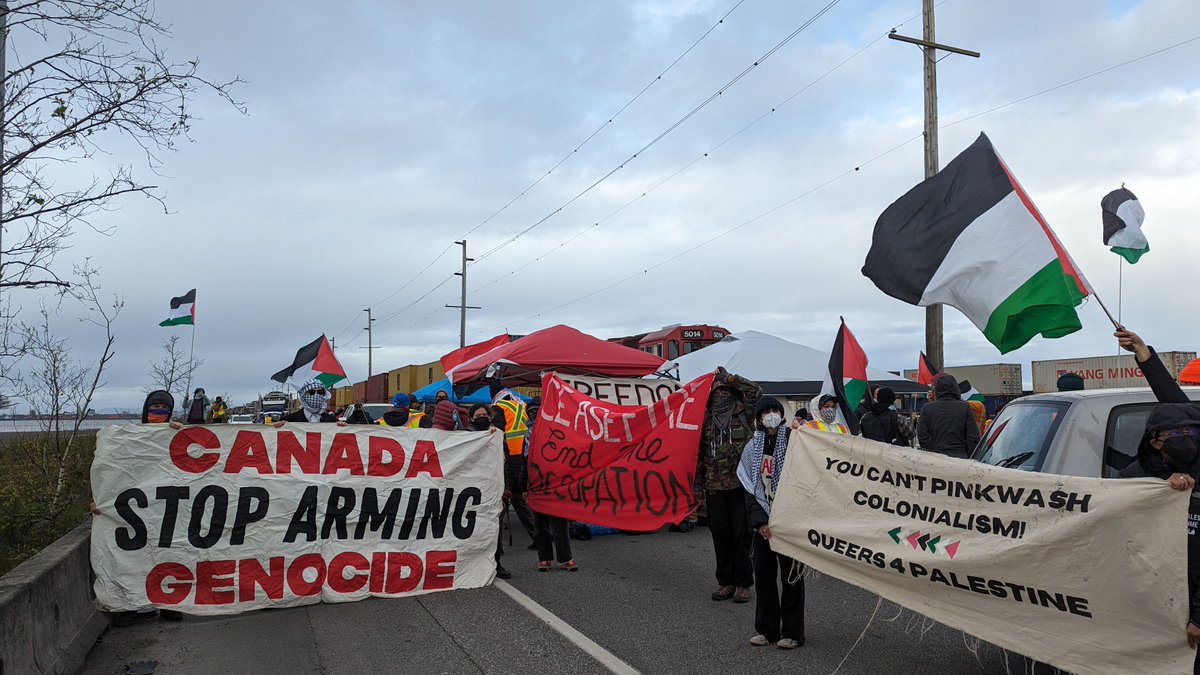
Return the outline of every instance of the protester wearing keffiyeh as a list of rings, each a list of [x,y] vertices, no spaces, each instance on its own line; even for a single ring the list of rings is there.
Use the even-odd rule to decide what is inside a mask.
[[[804,614],[805,592],[803,577],[804,564],[772,550],[769,541],[772,535],[769,522],[771,505],[784,468],[790,429],[782,424],[785,410],[779,400],[764,395],[755,406],[755,419],[758,429],[743,451],[737,474],[745,492],[744,502],[750,527],[754,532],[752,548],[756,601],[755,624],[756,634],[749,640],[752,645],[763,646],[774,643],[781,649],[792,649],[804,645]]]
[[[336,418],[327,410],[331,394],[322,383],[316,380],[309,380],[299,387],[298,393],[302,408],[282,417],[281,422],[335,422]]]

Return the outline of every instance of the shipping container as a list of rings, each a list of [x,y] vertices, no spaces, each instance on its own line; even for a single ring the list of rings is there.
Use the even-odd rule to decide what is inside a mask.
[[[435,361],[423,364],[413,364],[387,371],[387,394],[388,398],[399,392],[410,394],[423,387],[442,380],[446,377],[440,361]]]
[[[337,387],[333,389],[334,396],[333,401],[336,408],[343,408],[352,403],[354,399],[354,391],[351,385],[347,385]]]
[[[1132,354],[1120,356],[1102,356],[1073,359],[1064,359],[1032,362],[1033,393],[1057,392],[1057,381],[1060,376],[1069,372],[1078,374],[1083,378],[1085,389],[1098,389],[1148,386]],[[1173,379],[1192,360],[1196,358],[1196,352],[1160,352],[1159,356]]]
[[[967,380],[978,392],[986,397],[995,397],[1018,396],[1022,394],[1022,364],[1013,364],[997,363],[990,364],[959,366],[949,366],[944,370],[960,382]],[[916,380],[917,369],[906,370],[902,372],[906,379]]]

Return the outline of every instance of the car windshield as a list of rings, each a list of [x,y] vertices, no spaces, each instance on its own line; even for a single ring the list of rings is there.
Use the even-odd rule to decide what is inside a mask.
[[[994,465],[1030,471],[1040,470],[1049,446],[1070,403],[1045,401],[1025,404],[1016,403],[1006,406],[993,422],[974,454],[978,461]]]

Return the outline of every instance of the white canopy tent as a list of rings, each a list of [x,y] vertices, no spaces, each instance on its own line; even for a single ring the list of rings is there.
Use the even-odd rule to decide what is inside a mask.
[[[787,396],[809,396],[817,394],[828,370],[830,353],[757,331],[743,331],[728,336],[720,342],[675,359],[679,382],[687,382],[720,366],[730,372],[757,382],[763,386],[766,393]],[[896,393],[924,393],[927,387],[886,371],[869,367],[867,373],[870,383],[892,388]]]

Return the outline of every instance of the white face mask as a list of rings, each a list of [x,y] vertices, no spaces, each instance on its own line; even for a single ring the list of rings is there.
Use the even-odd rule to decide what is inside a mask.
[[[764,427],[768,429],[775,429],[782,423],[782,416],[777,413],[771,412],[764,415],[761,420]]]

